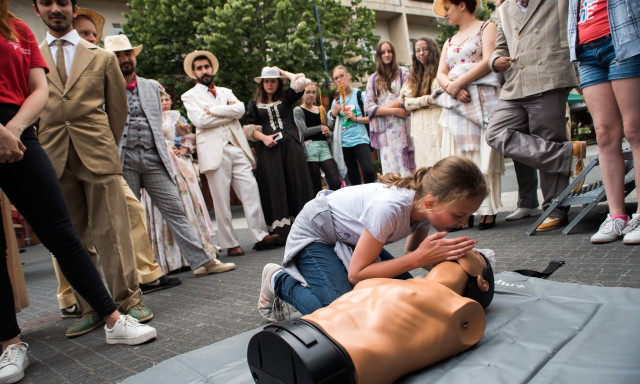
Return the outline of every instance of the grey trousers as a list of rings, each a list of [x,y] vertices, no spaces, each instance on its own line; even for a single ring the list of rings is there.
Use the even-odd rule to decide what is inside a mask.
[[[569,89],[562,88],[545,92],[541,94],[517,100],[499,100],[492,114],[486,136],[487,143],[496,150],[522,164],[539,170],[540,176],[540,185],[544,201],[542,205],[543,209],[549,208],[552,199],[559,195],[568,185],[573,145],[566,137],[565,108]],[[563,218],[567,216],[568,207],[558,207],[550,216]]]
[[[168,226],[182,254],[189,264],[193,271],[215,258],[203,249],[195,229],[189,222],[175,182],[168,173],[157,151],[140,148],[131,149],[125,148],[123,153],[124,159],[123,176],[138,199],[140,199],[140,189],[145,188],[149,195],[160,211]]]

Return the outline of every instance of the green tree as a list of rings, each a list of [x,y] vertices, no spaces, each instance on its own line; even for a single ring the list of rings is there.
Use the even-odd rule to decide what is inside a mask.
[[[144,43],[145,49],[138,61],[139,71],[143,76],[157,79],[164,84],[174,86],[179,95],[194,84],[184,73],[181,65],[185,55],[196,48],[212,51],[220,61],[220,68],[215,80],[219,84],[233,89],[238,98],[245,102],[252,98],[255,87],[253,79],[265,65],[275,65],[292,72],[304,72],[308,78],[320,82],[327,74],[323,71],[318,38],[323,36],[329,72],[336,64],[347,64],[356,78],[374,70],[370,52],[376,43],[373,31],[375,20],[373,11],[360,5],[361,0],[352,0],[350,7],[343,7],[338,0],[129,0],[128,5],[130,9],[124,29],[132,40],[132,44]],[[318,7],[323,34],[318,35],[313,9],[315,3]]]
[[[131,40],[132,45],[143,44],[143,51],[138,59],[137,72],[142,76],[155,79],[176,89],[178,96],[193,86],[192,82],[184,73],[182,66],[184,56],[189,52],[202,45],[202,39],[196,35],[197,23],[202,20],[208,7],[215,6],[218,0],[128,0],[129,13],[125,15],[127,22],[122,28]]]
[[[438,25],[437,28],[441,31],[436,38],[436,41],[441,48],[442,48],[447,40],[448,39],[456,34],[458,30],[458,26],[454,26],[447,24],[445,20],[444,22]],[[486,0],[481,0],[481,6],[476,11],[476,17],[481,20],[485,21],[490,19],[493,11],[495,8],[495,4],[488,4]]]

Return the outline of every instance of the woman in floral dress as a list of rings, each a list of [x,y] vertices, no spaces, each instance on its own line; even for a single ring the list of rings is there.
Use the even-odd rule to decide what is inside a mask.
[[[490,192],[476,213],[482,216],[478,229],[487,229],[494,226],[497,212],[501,205],[501,176],[504,172],[503,156],[487,145],[485,135],[489,117],[497,101],[499,88],[499,84],[494,73],[489,73],[488,60],[494,49],[496,26],[490,21],[482,22],[473,15],[477,5],[476,0],[435,0],[434,12],[445,17],[450,25],[459,25],[459,31],[445,42],[436,80],[449,97],[458,101],[463,111],[458,117],[448,109],[443,107],[440,123],[443,127],[442,157],[457,155],[464,156],[474,161],[482,171],[487,181]],[[476,112],[475,123],[471,123],[470,111]]]
[[[410,134],[408,112],[403,108],[396,108],[389,105],[397,99],[400,91],[409,76],[409,72],[406,68],[398,66],[395,50],[390,41],[381,41],[376,48],[376,71],[368,80],[365,96],[365,109],[370,121],[370,133],[371,145],[379,150],[383,174],[390,173],[398,174],[403,177],[411,175],[415,171],[414,150]]]
[[[199,240],[205,250],[213,254],[217,254],[218,250],[211,238],[216,234],[203,198],[198,179],[198,173],[195,168],[191,155],[195,149],[195,135],[191,132],[191,128],[178,111],[171,110],[172,102],[169,94],[161,90],[161,99],[163,110],[163,133],[175,175],[177,184],[187,217],[193,227],[198,229]],[[148,228],[154,258],[160,265],[164,274],[188,266],[172,236],[170,231],[160,212],[145,191],[141,199],[146,207]],[[174,146],[174,140],[177,131],[180,137],[180,150]]]

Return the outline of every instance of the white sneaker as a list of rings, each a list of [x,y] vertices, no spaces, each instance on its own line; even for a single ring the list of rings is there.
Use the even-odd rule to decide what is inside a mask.
[[[128,315],[121,314],[120,318],[116,322],[113,328],[109,329],[107,325],[104,326],[107,344],[118,344],[135,345],[143,343],[157,337],[156,329],[147,325],[140,324],[136,319]]]
[[[608,214],[606,219],[601,225],[597,233],[591,237],[591,243],[608,243],[616,240],[622,237],[622,232],[625,227],[625,220],[618,218],[613,218]]]
[[[27,353],[28,344],[23,342],[10,345],[2,354],[0,358],[0,383],[14,383],[20,381],[24,376],[24,370],[29,364]]]
[[[633,214],[631,220],[628,221],[626,226],[623,231],[624,236],[623,240],[624,244],[631,245],[640,244],[640,214]]]
[[[258,305],[259,312],[261,316],[271,322],[284,320],[289,316],[291,311],[287,303],[276,296],[272,286],[271,285],[272,276],[283,268],[279,264],[269,263],[263,268],[261,290]]]

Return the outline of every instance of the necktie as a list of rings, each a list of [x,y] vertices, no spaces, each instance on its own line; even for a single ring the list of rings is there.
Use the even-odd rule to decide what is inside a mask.
[[[65,62],[64,55],[63,44],[64,46],[64,40],[58,39],[56,43],[58,47],[57,56],[57,61],[56,66],[63,85],[66,85],[67,79],[67,75]]]

